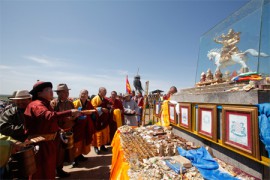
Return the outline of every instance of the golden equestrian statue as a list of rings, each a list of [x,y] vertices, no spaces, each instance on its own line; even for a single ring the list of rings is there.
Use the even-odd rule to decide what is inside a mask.
[[[235,54],[239,53],[239,50],[236,44],[239,43],[240,39],[240,33],[242,32],[236,32],[232,29],[229,29],[227,35],[222,34],[222,35],[217,38],[214,38],[214,40],[215,42],[223,45],[222,49],[221,50],[221,57],[220,61],[222,62],[230,60],[232,55]]]

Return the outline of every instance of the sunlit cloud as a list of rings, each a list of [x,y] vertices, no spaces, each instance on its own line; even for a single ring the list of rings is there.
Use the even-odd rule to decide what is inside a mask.
[[[49,65],[51,63],[49,59],[46,57],[32,56],[24,56],[24,58],[35,62],[40,64]]]
[[[47,56],[43,55],[42,56],[34,55],[27,55],[22,57],[24,58],[31,61],[35,62],[40,65],[43,65],[49,67],[63,67],[61,68],[68,67],[74,67],[74,64],[70,64],[68,60],[67,59],[52,57]]]
[[[12,66],[0,65],[0,69],[5,70],[14,68]]]
[[[54,88],[58,86],[56,84],[65,83],[71,88],[70,95],[72,97],[78,97],[80,90],[85,89],[89,90],[90,94],[97,94],[99,87],[106,87],[108,92],[107,96],[110,96],[110,92],[114,90],[120,93],[125,93],[125,82],[127,73],[129,75],[129,79],[132,89],[134,89],[133,84],[133,80],[134,74],[129,74],[127,70],[123,69],[97,69],[89,71],[85,71],[83,74],[80,70],[84,65],[77,65],[76,63],[76,68],[70,71],[65,68],[57,68],[50,66],[40,66],[40,63],[37,63],[26,66],[19,65],[15,66],[10,66],[0,65],[1,71],[2,69],[1,78],[2,83],[6,85],[0,87],[0,94],[10,94],[15,90],[22,89],[26,89],[31,90],[34,83],[38,80],[45,81],[49,81],[53,83]],[[156,89],[161,89],[161,83],[163,88],[162,90],[166,91],[172,85],[167,81],[162,79],[158,79],[153,75],[141,73],[141,82],[144,90],[145,88],[145,82],[149,80],[149,91]],[[47,63],[51,63],[53,58],[44,58]],[[69,66],[75,67],[75,64],[69,64]]]
[[[19,69],[19,68],[14,71],[6,70],[6,71],[1,78],[6,86],[4,87],[0,87],[0,94],[2,93],[7,94],[15,90],[20,89],[26,89],[31,90],[32,86],[37,80],[46,81],[52,81],[54,88],[60,83],[66,83],[73,90],[70,92],[70,96],[77,97],[81,89],[87,89],[93,94],[98,92],[98,88],[102,86],[108,88],[108,93],[114,90],[121,92],[125,92],[125,79],[121,76],[116,76],[111,73],[110,72],[106,74],[100,73],[101,74],[87,72],[87,75],[83,74],[79,74],[78,72],[74,71],[61,71],[51,68],[45,68],[47,69],[41,68],[35,68],[37,69],[31,67],[31,73],[32,74],[28,73],[30,68],[25,68]],[[25,85],[22,87],[22,83]]]

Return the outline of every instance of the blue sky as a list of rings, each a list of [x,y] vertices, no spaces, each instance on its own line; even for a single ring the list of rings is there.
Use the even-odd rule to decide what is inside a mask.
[[[249,0],[178,0],[173,1],[139,0],[108,1],[72,0],[67,1],[63,0],[53,1],[0,0],[0,7],[0,87],[0,94],[11,94],[14,90],[23,89],[31,90],[36,80],[51,81],[55,87],[60,83],[67,83],[71,89],[70,96],[77,97],[81,89],[88,89],[91,94],[96,94],[100,86],[106,87],[109,93],[113,90],[120,92],[125,92],[125,79],[127,74],[133,90],[133,79],[138,69],[144,87],[145,81],[149,81],[149,90],[160,89],[167,91],[172,84],[179,88],[193,87],[195,83],[196,67],[198,57],[200,36],[211,28],[247,3]]]

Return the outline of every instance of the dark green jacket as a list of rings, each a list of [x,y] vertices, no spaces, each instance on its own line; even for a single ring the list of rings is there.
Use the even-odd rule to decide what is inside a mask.
[[[19,109],[18,108],[13,106],[13,107],[10,108],[1,113],[0,118],[0,133],[7,136],[11,136],[14,139],[19,141],[24,142],[27,137],[24,132],[24,111]]]

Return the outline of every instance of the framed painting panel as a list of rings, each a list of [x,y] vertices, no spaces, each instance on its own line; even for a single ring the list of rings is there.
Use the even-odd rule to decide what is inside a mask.
[[[258,138],[259,140],[258,129],[258,121],[257,108],[255,107],[244,107],[228,106],[224,106],[222,109],[222,141],[223,145],[228,146],[238,151],[257,158],[259,159],[259,143]]]
[[[207,139],[214,140],[212,141],[217,141],[217,109],[216,105],[198,105],[198,134],[199,134]]]
[[[176,109],[175,110],[176,106],[175,104],[169,103],[169,119],[171,123],[176,124],[177,124]]]
[[[191,104],[187,103],[179,103],[179,125],[184,128],[191,131],[192,126],[191,123]]]

